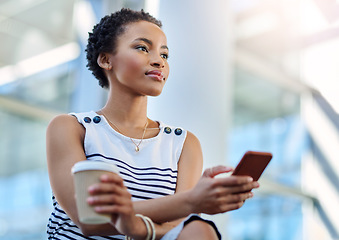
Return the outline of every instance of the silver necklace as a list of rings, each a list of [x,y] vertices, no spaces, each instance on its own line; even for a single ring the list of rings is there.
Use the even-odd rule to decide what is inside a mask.
[[[137,143],[130,137],[129,137],[131,141],[135,146],[135,151],[138,152],[140,151],[140,148],[139,147],[143,140],[145,135],[148,124],[148,120],[147,119],[144,127],[144,129],[143,134],[141,140]],[[123,134],[121,130],[112,122],[111,122],[109,118],[107,118],[105,114],[104,114],[102,110],[101,112],[104,116],[109,122],[110,123],[115,127],[120,134],[124,135],[126,134]]]

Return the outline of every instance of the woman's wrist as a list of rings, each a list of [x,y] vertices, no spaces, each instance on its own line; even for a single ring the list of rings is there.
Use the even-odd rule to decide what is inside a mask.
[[[136,214],[135,217],[136,217],[134,225],[135,226],[133,230],[126,239],[141,240],[154,240],[156,235],[155,231],[155,227],[154,224],[151,219],[145,216],[140,214]]]
[[[194,213],[198,213],[196,205],[196,197],[194,195],[193,189],[191,189],[185,192],[184,204],[186,207],[187,215]]]
[[[147,236],[148,232],[146,226],[141,218],[135,216],[135,220],[133,226],[134,226],[132,231],[127,235],[130,237],[126,237],[126,240],[131,240],[129,239],[138,240],[145,240]]]

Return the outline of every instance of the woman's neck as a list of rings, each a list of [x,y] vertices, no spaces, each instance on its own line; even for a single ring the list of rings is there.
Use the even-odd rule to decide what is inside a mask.
[[[110,94],[106,105],[102,108],[101,112],[111,121],[118,125],[123,126],[127,128],[137,128],[145,126],[145,121],[147,121],[147,96],[135,96],[116,94]]]

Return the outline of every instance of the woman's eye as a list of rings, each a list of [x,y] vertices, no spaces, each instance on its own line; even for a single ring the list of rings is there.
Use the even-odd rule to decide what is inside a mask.
[[[137,46],[136,49],[146,52],[148,52],[148,49],[144,46]]]
[[[169,55],[167,54],[161,54],[161,57],[165,59],[168,59],[169,57]]]

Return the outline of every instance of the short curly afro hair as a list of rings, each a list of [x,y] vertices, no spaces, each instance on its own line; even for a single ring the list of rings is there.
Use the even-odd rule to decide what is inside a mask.
[[[106,16],[101,19],[100,22],[93,27],[92,33],[89,33],[88,43],[86,48],[87,58],[87,67],[92,73],[99,81],[99,85],[104,88],[108,88],[109,84],[108,80],[102,68],[98,65],[97,60],[100,53],[105,52],[110,52],[114,53],[116,49],[116,45],[117,39],[124,31],[127,24],[140,21],[147,21],[155,24],[160,27],[162,27],[162,23],[148,13],[144,12],[143,10],[139,11],[135,11],[130,9],[123,8],[121,10]]]

